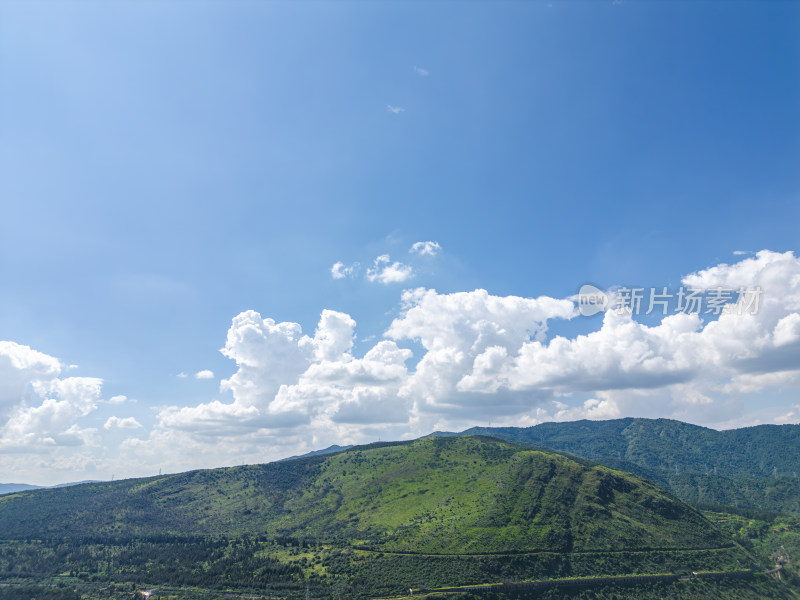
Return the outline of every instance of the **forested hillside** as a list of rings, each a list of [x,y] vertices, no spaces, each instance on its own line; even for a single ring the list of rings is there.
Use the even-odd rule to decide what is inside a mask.
[[[723,574],[764,567],[762,562],[699,512],[654,485],[625,472],[548,451],[534,450],[492,438],[463,436],[380,444],[282,462],[16,493],[0,496],[0,580],[28,585],[47,582],[86,590],[87,598],[101,589],[119,594],[154,585],[167,586],[175,598],[204,597],[200,590],[273,591],[283,597],[365,597],[397,594],[412,587],[421,590],[487,583],[703,571]]]
[[[457,434],[436,434],[441,435],[488,435],[522,445],[565,452],[640,475],[665,487],[686,502],[725,505],[762,510],[778,510],[800,512],[800,425],[765,425],[739,429],[720,431],[667,419],[639,419],[628,418],[603,421],[550,422],[527,428],[505,427],[476,427]]]

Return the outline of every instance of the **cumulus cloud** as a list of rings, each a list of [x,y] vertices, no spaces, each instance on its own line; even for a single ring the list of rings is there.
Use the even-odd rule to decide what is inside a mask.
[[[507,394],[503,400],[488,406],[482,394],[468,393],[458,388],[459,380],[473,371],[473,360],[488,348],[501,345],[513,352],[526,341],[546,335],[548,318],[571,318],[576,313],[572,301],[541,298],[494,297],[485,291],[442,295],[433,290],[418,289],[403,293],[403,314],[394,321],[382,341],[378,341],[359,358],[353,354],[356,323],[348,314],[324,310],[312,337],[304,334],[298,323],[276,323],[250,310],[234,318],[223,353],[237,361],[238,371],[222,384],[223,391],[231,391],[234,401],[227,403],[218,400],[193,407],[169,407],[159,413],[159,428],[204,437],[284,435],[303,426],[316,435],[356,441],[370,428],[394,428],[398,433],[411,427],[429,428],[440,414],[473,411],[520,412],[540,401],[536,394]],[[398,342],[421,343],[426,352],[412,373],[407,366],[414,353]]]
[[[233,321],[223,353],[237,362],[238,370],[231,378],[222,382],[222,390],[232,392],[233,403],[215,401],[192,407],[170,407],[162,410],[158,416],[160,429],[173,428],[203,436],[223,436],[233,434],[257,437],[273,432],[311,424],[321,427],[335,427],[336,422],[372,422],[376,419],[407,421],[407,410],[398,407],[397,392],[406,375],[405,361],[411,356],[411,351],[399,349],[394,342],[379,342],[360,359],[353,357],[352,352],[356,322],[347,314],[324,309],[313,337],[303,334],[300,325],[295,323],[276,323],[251,311],[238,315]]]
[[[294,426],[306,420],[307,412],[289,407],[286,401],[277,399],[278,391],[296,384],[312,363],[327,364],[352,360],[351,352],[355,323],[348,315],[334,311],[323,310],[314,337],[305,336],[299,323],[277,323],[271,319],[264,319],[254,311],[247,311],[234,318],[222,353],[236,362],[238,369],[234,375],[221,382],[221,390],[232,392],[233,403],[215,401],[192,407],[169,407],[159,413],[160,426],[201,432],[205,435],[224,435],[232,431],[238,432],[272,428],[277,429]]]
[[[441,251],[441,247],[439,243],[434,241],[421,241],[413,244],[409,251],[410,253],[414,253],[423,256],[434,256]]]
[[[279,414],[293,414],[310,423],[319,425],[331,422],[358,424],[393,423],[405,423],[408,419],[408,403],[398,399],[398,392],[407,374],[405,363],[411,356],[411,351],[398,348],[396,343],[385,341],[377,344],[359,360],[348,354],[342,355],[336,360],[325,360],[312,364],[295,385],[282,387],[271,406],[273,412]]]
[[[60,362],[55,358],[34,350],[27,346],[8,341],[0,341],[0,417],[8,416],[9,411],[30,396],[29,386],[33,382],[45,381],[47,382],[55,380],[61,372]]]
[[[336,361],[349,354],[352,349],[356,323],[349,315],[331,310],[323,310],[313,339],[314,357],[317,361]]]
[[[487,405],[483,392],[499,392],[503,382],[490,370],[502,367],[508,356],[517,353],[521,347],[532,339],[545,340],[549,319],[569,319],[575,316],[575,305],[570,301],[546,297],[532,298],[493,296],[484,290],[447,294],[420,288],[404,292],[402,298],[403,314],[393,321],[386,333],[387,337],[396,340],[412,340],[420,343],[425,352],[403,389],[403,394],[417,399],[417,409],[426,412],[441,410],[449,412],[463,410],[465,404],[475,411],[521,411],[520,406],[530,406],[538,401],[536,394],[517,394],[509,390]]]
[[[391,105],[387,105],[387,111],[391,113],[396,115],[405,112],[405,109],[401,107],[396,107]]]
[[[593,391],[623,389],[654,389],[701,380],[740,378],[749,374],[784,371],[790,366],[800,364],[800,315],[793,311],[800,310],[800,262],[790,253],[759,252],[755,257],[743,260],[734,265],[721,265],[686,276],[683,284],[698,289],[760,287],[764,291],[760,309],[754,313],[742,310],[734,302],[728,305],[717,320],[703,321],[703,315],[680,313],[664,317],[658,325],[647,325],[637,322],[631,314],[607,310],[599,330],[573,338],[535,339],[524,343],[512,352],[504,346],[491,346],[475,359],[473,372],[459,380],[459,389],[493,394],[499,391],[560,390]]]
[[[358,262],[347,265],[341,262],[336,262],[331,268],[331,272],[332,278],[337,280],[355,277],[358,273],[360,266]]]
[[[95,431],[91,428],[81,429],[74,421],[96,409],[101,397],[102,380],[88,377],[76,377],[60,378],[62,366],[58,359],[13,342],[1,341],[0,349],[0,448],[9,451],[39,450],[56,446],[74,446],[92,442]]]
[[[585,391],[664,388],[692,382],[697,390],[705,382],[722,379],[730,383],[718,389],[729,391],[735,387],[744,390],[791,377],[784,372],[800,363],[800,282],[800,261],[791,253],[759,252],[756,256],[732,265],[720,265],[685,276],[683,284],[697,289],[759,287],[764,291],[760,308],[756,313],[741,310],[731,302],[717,320],[704,321],[700,314],[678,314],[667,316],[657,325],[648,326],[635,321],[631,315],[608,311],[599,330],[573,338],[557,337],[547,342],[538,339],[525,344],[514,354],[487,356],[477,367],[477,377],[462,380],[463,388],[494,393],[500,390],[574,390]]]
[[[451,293],[422,288],[403,291],[398,313],[378,341],[370,341],[362,353],[356,353],[356,321],[348,314],[324,309],[312,334],[305,334],[299,323],[277,322],[250,310],[234,317],[222,353],[236,363],[236,373],[221,383],[221,392],[231,396],[195,405],[162,408],[148,440],[128,439],[124,447],[147,456],[161,448],[185,448],[192,462],[208,456],[257,457],[266,451],[292,453],[315,446],[408,437],[438,429],[455,429],[477,423],[532,425],[545,420],[604,419],[625,416],[670,417],[709,424],[743,420],[741,396],[775,388],[800,386],[800,261],[793,254],[764,251],[731,264],[718,265],[684,276],[682,284],[700,289],[758,287],[763,290],[758,312],[741,311],[735,298],[717,315],[675,313],[643,324],[630,314],[607,311],[591,331],[577,335],[551,335],[552,323],[579,318],[573,298],[495,296],[485,290]],[[370,269],[375,282],[388,267],[404,268],[383,254]],[[783,423],[799,420],[797,407],[773,413],[771,420]],[[47,372],[47,362],[32,356],[30,368]]]
[[[140,428],[143,426],[133,417],[122,418],[113,416],[108,418],[103,427],[107,430],[110,430],[114,428],[125,429],[133,429]]]
[[[125,403],[128,399],[127,396],[123,395],[115,395],[108,399],[108,403],[110,404],[117,405]]]
[[[196,372],[194,376],[196,380],[197,379],[213,379],[215,376],[213,372],[213,371],[206,369]]]
[[[377,257],[374,261],[372,267],[367,270],[366,279],[371,282],[379,282],[384,284],[397,283],[401,283],[409,279],[413,276],[413,267],[396,261],[392,262],[389,254],[384,254]]]
[[[263,319],[256,311],[245,311],[234,318],[228,331],[226,345],[221,351],[227,357],[235,361],[239,370],[220,384],[223,391],[231,391],[237,403],[242,407],[265,407],[273,399],[281,385],[294,383],[307,368],[314,353],[314,340],[303,334],[300,324],[287,322],[277,323],[272,319]]]

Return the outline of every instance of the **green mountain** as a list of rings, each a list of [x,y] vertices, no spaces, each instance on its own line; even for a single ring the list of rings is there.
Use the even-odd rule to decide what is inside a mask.
[[[716,504],[755,509],[800,512],[800,425],[764,425],[739,429],[720,431],[667,419],[625,419],[601,421],[551,422],[527,428],[505,427],[476,427],[457,434],[441,433],[436,435],[488,435],[520,445],[564,452],[637,474],[666,488],[684,501],[702,504]]]
[[[144,479],[98,483],[59,489],[30,491],[0,497],[0,530],[6,538],[32,537],[126,535],[253,535],[288,536],[361,545],[387,550],[438,553],[483,553],[539,550],[562,551],[611,549],[696,548],[725,545],[728,541],[697,512],[655,486],[629,474],[549,452],[526,449],[494,439],[471,437],[426,438],[409,443],[381,444],[351,449],[340,453],[271,464],[201,471]]]
[[[377,444],[274,463],[21,492],[0,496],[0,593],[34,594],[43,599],[70,589],[85,599],[130,598],[134,591],[157,587],[169,598],[217,598],[227,594],[257,598],[367,598],[441,588],[457,599],[475,595],[452,586],[529,581],[541,586],[554,577],[579,591],[544,588],[541,597],[583,598],[583,591],[610,598],[791,598],[791,589],[762,576],[736,572],[767,567],[693,508],[653,484],[628,473],[555,452],[532,449],[482,436],[428,437],[411,442]],[[679,583],[677,575],[664,582],[660,573],[712,572],[709,578]],[[647,574],[634,584],[580,579]]]

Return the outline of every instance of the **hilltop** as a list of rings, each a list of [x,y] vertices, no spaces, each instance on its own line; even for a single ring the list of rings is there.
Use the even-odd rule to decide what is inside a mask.
[[[683,500],[691,503],[725,505],[751,509],[800,512],[800,425],[765,425],[720,431],[667,419],[625,418],[601,421],[549,422],[530,427],[475,427],[459,433],[435,433],[440,436],[486,435],[524,446],[563,452],[599,462],[607,466],[634,473],[664,487]]]
[[[134,535],[254,535],[287,536],[359,544],[389,550],[441,553],[501,552],[539,550],[580,550],[718,546],[726,540],[697,512],[655,486],[632,475],[551,452],[523,448],[495,439],[470,436],[453,438],[427,438],[407,443],[388,443],[350,449],[339,453],[270,464],[200,471],[143,479],[89,484],[60,489],[27,491],[0,497],[0,529],[6,537]]]

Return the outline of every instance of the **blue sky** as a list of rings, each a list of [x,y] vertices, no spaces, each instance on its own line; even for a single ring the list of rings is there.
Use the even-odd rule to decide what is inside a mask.
[[[800,249],[800,6],[789,2],[553,2],[3,2],[0,7],[0,340],[8,341],[0,366],[14,384],[0,390],[0,478],[40,482],[146,474],[157,471],[265,460],[336,442],[412,436],[431,429],[583,417],[668,416],[717,427],[799,420],[793,316],[798,308],[795,253]],[[448,315],[463,314],[460,327],[536,330],[526,319],[542,318],[541,342],[606,331],[603,316],[573,318],[552,307],[511,305],[508,297],[567,299],[587,281],[599,286],[680,286],[683,277],[729,263],[728,280],[775,284],[773,309],[749,330],[785,341],[746,357],[759,367],[730,366],[743,355],[721,345],[703,346],[710,380],[673,364],[660,384],[608,372],[574,373],[574,385],[523,375],[522,340],[497,342],[424,337]],[[232,320],[243,312],[302,327],[298,364],[263,340],[300,334],[250,328],[240,339]],[[501,345],[513,364],[492,384],[473,361]],[[407,273],[385,283],[365,276],[386,255]],[[351,277],[331,277],[336,262],[359,265]],[[428,254],[409,252],[413,244],[430,240],[440,248]],[[569,373],[579,355],[567,353],[557,365]],[[335,340],[336,356],[321,350],[322,339]],[[412,296],[415,288],[436,289],[436,297]],[[157,455],[180,446],[171,463]],[[495,297],[503,309],[480,313]],[[358,362],[379,345],[374,361]],[[720,270],[699,279],[719,282]],[[484,289],[487,297],[458,296]]]

